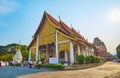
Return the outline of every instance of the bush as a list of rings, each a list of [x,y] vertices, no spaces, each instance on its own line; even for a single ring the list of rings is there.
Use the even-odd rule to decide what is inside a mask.
[[[96,59],[95,63],[98,63],[102,60],[100,58],[96,57]]]
[[[91,56],[93,55],[89,56],[91,59],[91,63],[95,63],[96,61],[96,60],[95,56]]]
[[[36,65],[36,67],[40,66],[41,67],[49,68],[60,69],[64,69],[64,66],[59,64],[39,64],[41,65]]]
[[[99,57],[91,55],[92,56],[88,56],[84,57],[83,55],[79,55],[78,57],[77,55],[77,60],[79,64],[83,64],[85,60],[86,65],[87,64],[92,63],[98,63],[102,61],[103,60],[99,58]]]
[[[88,57],[85,57],[85,63],[87,64],[91,63],[91,59],[90,56],[86,56]]]
[[[84,56],[83,55],[79,55],[78,57],[77,55],[77,60],[79,64],[83,64],[84,62]]]
[[[103,60],[95,56],[90,56],[91,60],[91,63],[98,63],[102,61]]]
[[[107,60],[105,58],[101,57],[100,56],[100,61],[106,62],[105,61]]]

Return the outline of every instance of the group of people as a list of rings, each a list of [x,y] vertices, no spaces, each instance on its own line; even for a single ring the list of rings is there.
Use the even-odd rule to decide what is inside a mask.
[[[32,68],[34,64],[33,61],[23,61],[22,63],[22,67],[28,67]]]
[[[36,64],[41,64],[41,62],[39,60],[38,62],[34,61],[23,61],[22,65],[23,67],[27,67],[31,68],[35,67]]]
[[[32,68],[35,67],[36,64],[41,64],[41,62],[39,60],[38,62],[34,61],[23,61],[19,63],[16,61],[0,61],[0,67],[3,66],[15,66],[13,67],[19,66]]]
[[[7,61],[0,61],[0,67],[3,66],[9,66],[9,62]]]

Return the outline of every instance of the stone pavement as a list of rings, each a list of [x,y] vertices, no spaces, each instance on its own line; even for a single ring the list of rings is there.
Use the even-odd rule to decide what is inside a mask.
[[[120,64],[119,63],[111,62],[107,62],[102,65],[97,67],[95,67],[81,70],[76,70],[64,71],[50,72],[37,73],[33,74],[26,75],[17,77],[18,78],[120,78],[120,74],[119,76],[120,70]]]
[[[52,69],[39,68],[41,69],[36,69],[24,67],[17,67],[7,66],[9,67],[2,66],[4,67],[0,67],[0,78],[16,78],[17,76],[21,76],[22,75],[35,73],[42,72],[47,72],[56,71]]]

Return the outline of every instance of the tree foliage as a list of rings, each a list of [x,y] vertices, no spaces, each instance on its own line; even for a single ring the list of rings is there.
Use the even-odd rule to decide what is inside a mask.
[[[83,64],[83,63],[87,64],[94,63],[98,63],[104,60],[102,60],[102,59],[96,56],[92,56],[94,55],[84,57],[83,55],[79,55],[78,57],[77,55],[77,60],[79,64]]]
[[[86,56],[85,59],[85,63],[87,64],[91,63],[91,59],[90,56]]]
[[[17,51],[18,45],[20,44],[14,43],[10,44],[9,44],[5,46],[0,46],[0,60],[8,61],[13,59],[14,56]],[[27,46],[25,45],[20,45],[21,47],[21,53],[23,57],[23,60],[28,60],[28,56],[29,52],[28,53]]]
[[[8,61],[12,60],[14,55],[12,54],[8,54],[0,56],[0,60],[7,61]]]
[[[120,44],[119,44],[116,49],[117,55],[117,56],[120,60]]]

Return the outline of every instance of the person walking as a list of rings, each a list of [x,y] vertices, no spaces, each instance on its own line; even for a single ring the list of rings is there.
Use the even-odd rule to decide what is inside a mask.
[[[26,61],[23,61],[23,67],[25,67],[26,63]]]
[[[5,65],[7,68],[7,61],[5,61]]]
[[[13,63],[14,68],[16,65],[14,60]]]
[[[38,69],[40,69],[40,67],[41,61],[38,61]]]
[[[0,62],[0,68],[1,66],[1,60]]]
[[[29,61],[29,68],[33,68],[32,67],[33,62],[31,61]]]

